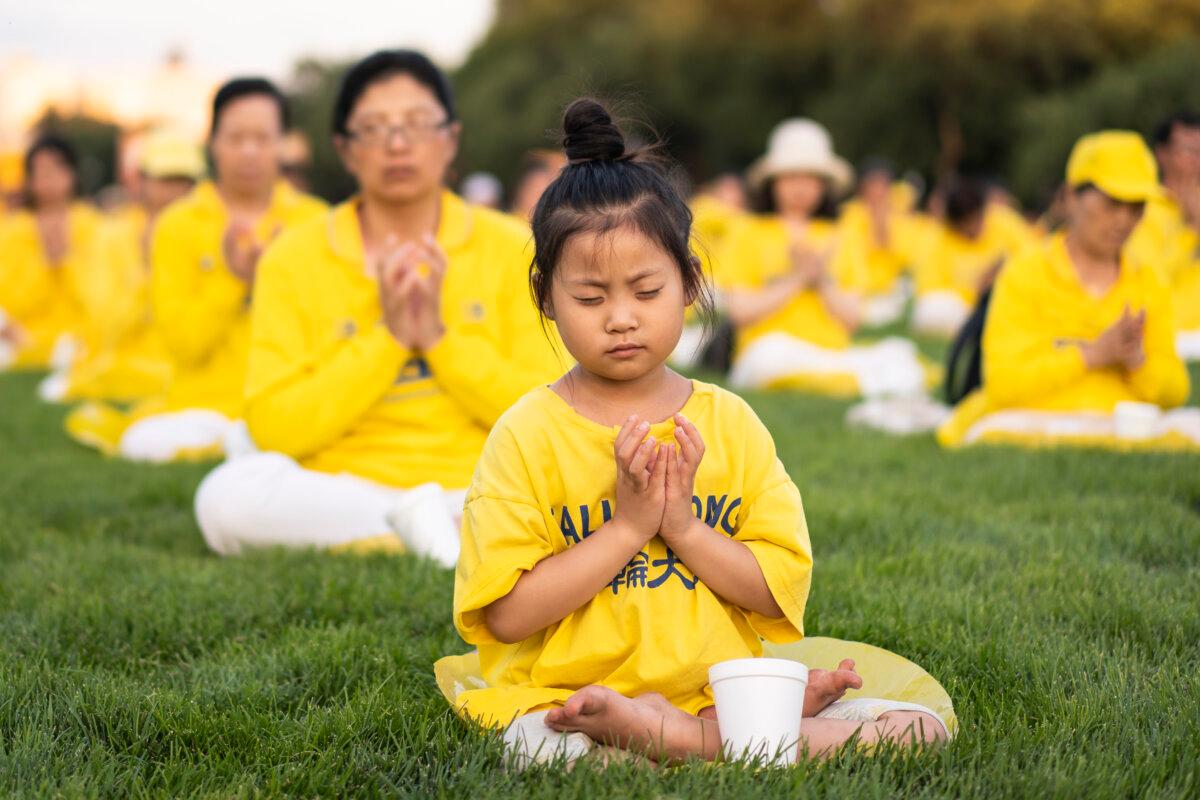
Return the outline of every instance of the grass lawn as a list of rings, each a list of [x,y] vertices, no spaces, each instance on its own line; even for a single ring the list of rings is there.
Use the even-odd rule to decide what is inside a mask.
[[[191,497],[207,466],[148,467],[109,461],[72,444],[58,431],[63,411],[34,402],[35,376],[0,376],[0,796],[250,796],[381,795],[548,798],[584,797],[923,796],[1154,797],[1200,795],[1200,457],[980,449],[948,455],[927,438],[903,440],[842,427],[843,402],[769,394],[749,398],[775,434],[780,453],[804,495],[817,564],[806,624],[810,633],[867,641],[896,651],[927,667],[952,694],[962,726],[960,738],[942,750],[915,756],[844,756],[825,764],[766,774],[700,765],[660,771],[629,766],[505,774],[495,739],[470,731],[451,714],[433,684],[431,665],[439,655],[465,651],[449,620],[453,575],[416,559],[266,552],[224,561],[207,552],[191,516]]]

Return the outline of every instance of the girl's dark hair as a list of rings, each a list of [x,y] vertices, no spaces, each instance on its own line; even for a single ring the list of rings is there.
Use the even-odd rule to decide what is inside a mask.
[[[347,122],[356,104],[362,95],[371,85],[400,74],[408,75],[431,91],[446,113],[448,123],[457,120],[452,90],[446,75],[423,54],[413,50],[395,49],[378,51],[354,64],[344,75],[335,101],[332,122],[332,132],[336,135],[348,136]]]
[[[281,130],[286,131],[290,126],[290,108],[288,100],[275,84],[264,78],[254,77],[238,77],[228,81],[219,88],[213,100],[210,127],[210,136],[216,133],[222,111],[233,101],[244,97],[257,95],[268,97],[276,103],[279,113]]]
[[[544,318],[549,315],[551,284],[564,248],[571,237],[584,233],[605,234],[630,224],[661,247],[677,264],[688,302],[697,304],[707,325],[711,318],[712,304],[711,293],[699,259],[691,249],[692,214],[689,207],[668,176],[665,161],[657,156],[653,147],[627,149],[625,138],[605,107],[592,98],[580,98],[570,104],[563,115],[563,145],[569,163],[544,192],[536,205],[531,221],[535,250],[530,272],[530,283],[534,301]]]
[[[73,193],[78,192],[79,161],[77,152],[72,144],[66,139],[54,133],[44,133],[37,137],[26,151],[24,158],[24,171],[26,183],[24,205],[30,209],[34,208],[35,202],[28,187],[32,172],[34,159],[39,153],[46,152],[55,154],[67,167],[75,177]]]

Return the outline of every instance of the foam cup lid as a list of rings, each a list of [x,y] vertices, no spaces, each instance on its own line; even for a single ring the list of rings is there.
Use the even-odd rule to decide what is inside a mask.
[[[801,663],[787,659],[767,658],[743,658],[721,662],[710,667],[709,672],[710,683],[730,678],[741,677],[766,677],[789,678],[807,682],[808,668]]]

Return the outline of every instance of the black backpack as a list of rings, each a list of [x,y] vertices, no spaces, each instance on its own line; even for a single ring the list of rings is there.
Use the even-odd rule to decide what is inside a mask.
[[[957,404],[973,391],[982,386],[982,368],[983,364],[982,339],[992,292],[990,287],[980,295],[975,307],[956,335],[950,348],[947,359],[944,392],[946,402],[952,406]]]

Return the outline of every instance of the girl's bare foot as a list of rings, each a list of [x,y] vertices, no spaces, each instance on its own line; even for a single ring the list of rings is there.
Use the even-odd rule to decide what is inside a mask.
[[[684,760],[690,757],[712,758],[719,748],[719,737],[714,723],[688,714],[674,707],[662,695],[650,694],[630,699],[604,686],[592,685],[583,688],[570,697],[563,706],[548,712],[544,721],[551,728],[562,732],[579,731],[599,742],[641,753],[658,762]]]
[[[813,717],[822,710],[841,698],[848,690],[861,688],[863,684],[862,679],[855,670],[855,662],[851,659],[845,659],[839,663],[839,669],[833,671],[817,669],[809,670],[808,681],[805,692],[803,712],[803,717]]]

